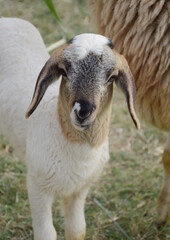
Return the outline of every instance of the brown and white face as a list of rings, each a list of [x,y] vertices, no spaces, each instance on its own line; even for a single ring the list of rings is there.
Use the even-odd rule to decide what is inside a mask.
[[[74,127],[79,130],[85,130],[93,123],[97,116],[107,104],[107,103],[112,97],[112,86],[114,81],[123,91],[126,97],[130,114],[137,128],[141,127],[140,126],[135,110],[135,87],[133,78],[127,63],[124,57],[114,50],[113,45],[109,39],[103,36],[95,34],[81,34],[70,40],[65,46],[58,50],[52,55],[43,68],[38,78],[32,102],[26,114],[26,118],[30,116],[36,108],[41,100],[48,86],[62,74],[62,79],[60,89],[60,96],[63,101],[63,105],[69,113],[71,122]]]

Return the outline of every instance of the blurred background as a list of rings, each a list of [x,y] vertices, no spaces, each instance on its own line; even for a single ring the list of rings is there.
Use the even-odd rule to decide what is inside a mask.
[[[94,28],[90,22],[90,15],[89,10],[87,7],[88,1],[82,0],[54,0],[52,1],[55,7],[57,13],[60,18],[65,31],[57,23],[57,21],[50,11],[47,5],[45,0],[0,0],[0,12],[1,16],[8,17],[17,17],[22,18],[29,21],[35,25],[39,30],[43,38],[46,45],[48,45],[62,38],[70,38],[74,36],[83,32],[93,32]]]
[[[166,134],[152,127],[145,127],[143,123],[140,131],[136,130],[129,115],[124,97],[115,87],[113,103],[113,111],[110,129],[110,160],[97,184],[93,186],[87,198],[85,210],[87,226],[87,240],[114,240],[127,239],[140,240],[144,239],[149,240],[163,240],[170,239],[169,225],[167,223],[159,228],[156,227],[155,222],[157,218],[157,200],[161,187],[163,179],[163,170],[161,162],[161,155],[163,150],[163,146],[166,138]],[[68,39],[78,34],[85,32],[96,32],[95,27],[91,21],[87,0],[53,0],[56,11],[61,20],[60,25],[47,6],[44,0],[0,0],[0,17],[17,17],[27,20],[35,25],[39,30],[47,47],[61,39]],[[31,219],[26,187],[26,169],[24,164],[15,157],[15,151],[1,134],[0,136],[0,240],[17,240],[32,239],[32,234]],[[54,224],[57,231],[59,240],[64,240],[64,226],[63,219],[60,214],[60,207],[59,200],[57,197],[53,208]],[[123,229],[124,233],[114,224],[115,220]],[[96,198],[102,206],[104,211],[96,203]]]

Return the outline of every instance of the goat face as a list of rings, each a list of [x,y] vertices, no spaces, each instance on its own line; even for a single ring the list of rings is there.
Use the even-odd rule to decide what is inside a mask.
[[[95,52],[91,51],[84,57],[82,59],[71,54],[76,52],[76,48],[72,43],[63,53],[63,62],[59,64],[59,69],[62,69],[63,79],[61,85],[61,91],[62,99],[68,103],[71,122],[72,122],[73,126],[80,130],[86,129],[92,124],[95,119],[97,115],[103,108],[107,104],[106,100],[110,100],[112,97],[112,90],[111,81],[115,80],[109,76],[114,72],[115,79],[118,73],[115,69],[114,70],[116,61],[113,52],[110,48],[106,46],[104,52],[98,56]],[[108,62],[109,54],[111,55],[110,59]]]
[[[115,81],[118,86],[122,89],[126,96],[129,110],[135,124],[139,129],[139,122],[136,115],[135,108],[135,87],[133,78],[127,63],[123,56],[119,54],[113,49],[113,45],[109,39],[100,35],[92,34],[81,34],[72,39],[63,47],[55,52],[47,62],[40,73],[37,82],[32,102],[25,116],[29,117],[36,108],[41,100],[47,88],[58,76],[62,75],[62,79],[60,89],[60,94],[65,107],[69,113],[72,125],[79,130],[85,130],[92,124],[98,114],[105,108],[112,98],[112,83]]]

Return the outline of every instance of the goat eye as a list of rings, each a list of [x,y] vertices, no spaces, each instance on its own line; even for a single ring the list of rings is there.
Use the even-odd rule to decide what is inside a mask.
[[[118,79],[118,75],[113,75],[109,78],[108,83],[112,83],[114,81]]]
[[[67,75],[64,69],[60,68],[59,71],[63,77],[67,78]]]

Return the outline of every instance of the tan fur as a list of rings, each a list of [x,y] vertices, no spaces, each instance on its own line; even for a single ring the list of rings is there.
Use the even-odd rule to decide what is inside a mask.
[[[82,143],[87,143],[93,147],[96,147],[101,145],[104,141],[108,133],[108,131],[110,120],[112,102],[113,92],[113,85],[110,85],[108,91],[107,95],[106,95],[104,100],[100,103],[100,107],[99,111],[102,110],[97,116],[97,117],[92,125],[88,130],[84,131],[77,131],[72,125],[70,121],[70,117],[69,115],[70,111],[68,111],[66,101],[67,97],[66,96],[65,85],[62,79],[62,82],[60,88],[60,92],[58,104],[58,109],[59,119],[62,129],[64,135],[70,142],[84,144]]]
[[[119,52],[125,56],[130,66],[130,68],[135,79],[137,92],[137,109],[146,122],[165,130],[170,130],[170,92],[169,69],[170,62],[169,58],[170,54],[170,46],[169,42],[170,40],[168,30],[170,6],[170,2],[165,0],[158,1],[156,0],[144,0],[140,1],[132,0],[123,1],[111,0],[106,1],[104,0],[97,0],[99,1],[90,0],[90,7],[92,10],[92,16],[98,27],[99,33],[109,37],[112,40]]]

